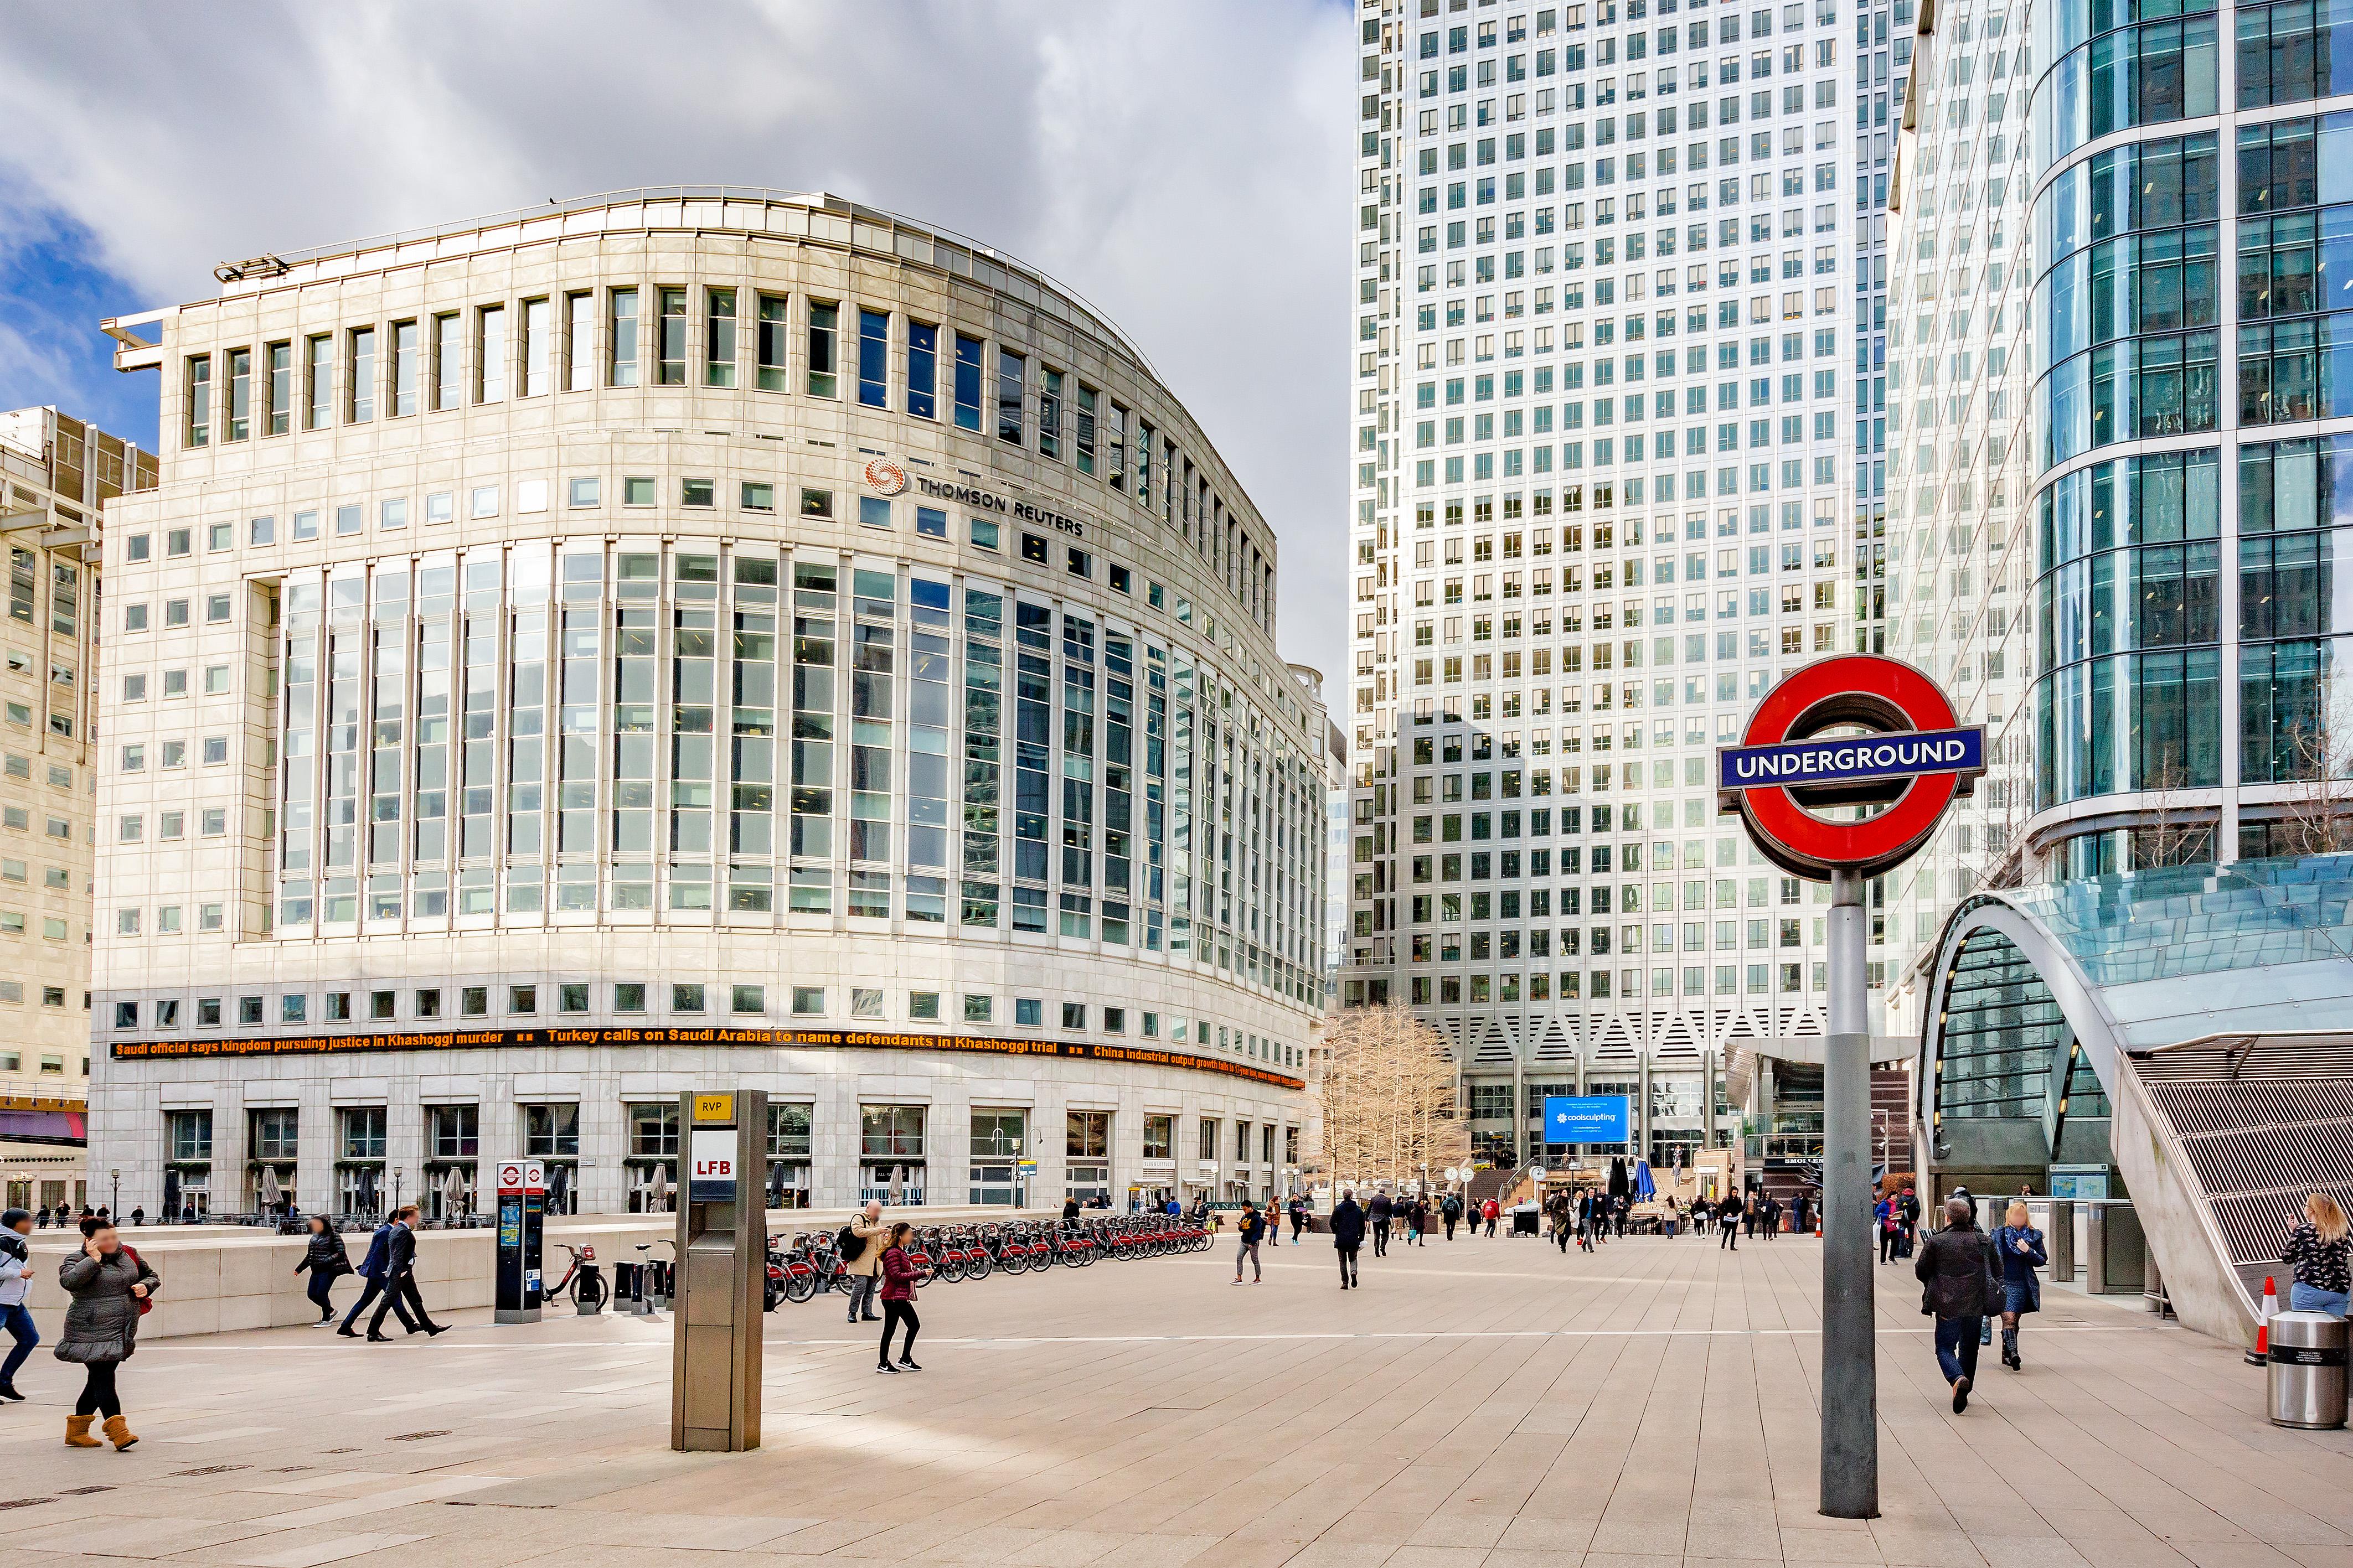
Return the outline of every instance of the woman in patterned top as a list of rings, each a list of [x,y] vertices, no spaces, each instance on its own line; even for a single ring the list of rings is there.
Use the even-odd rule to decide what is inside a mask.
[[[2326,1312],[2341,1318],[2347,1316],[2348,1301],[2348,1251],[2353,1251],[2353,1238],[2348,1237],[2348,1219],[2343,1208],[2327,1193],[2311,1192],[2304,1202],[2304,1220],[2295,1227],[2280,1261],[2295,1268],[2289,1304],[2292,1310]]]

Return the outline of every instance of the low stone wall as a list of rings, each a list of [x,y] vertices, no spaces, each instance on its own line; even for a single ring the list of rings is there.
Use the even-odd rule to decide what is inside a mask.
[[[228,1226],[124,1227],[120,1233],[163,1278],[153,1308],[139,1327],[142,1341],[310,1323],[318,1316],[306,1293],[308,1275],[294,1272],[306,1251],[306,1240]],[[418,1231],[417,1277],[428,1310],[438,1315],[495,1305],[495,1229]],[[674,1215],[568,1215],[547,1221],[542,1265],[550,1285],[562,1277],[569,1258],[554,1243],[593,1247],[609,1290],[617,1263],[638,1261],[638,1247],[674,1239]],[[81,1239],[74,1230],[35,1231],[30,1302],[46,1353],[58,1340],[69,1298],[58,1282],[58,1267]],[[924,1205],[889,1212],[919,1226],[968,1221],[1050,1217],[1059,1212]],[[851,1211],[770,1211],[770,1233],[838,1229]],[[338,1280],[333,1298],[339,1309],[348,1309],[366,1285],[354,1275]],[[363,1261],[370,1237],[363,1234],[344,1237],[354,1268]]]

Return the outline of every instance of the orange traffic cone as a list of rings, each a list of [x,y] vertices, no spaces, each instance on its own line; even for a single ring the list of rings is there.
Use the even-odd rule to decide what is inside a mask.
[[[2243,1356],[2247,1364],[2263,1366],[2268,1363],[2268,1322],[2278,1308],[2274,1278],[2266,1276],[2254,1347]]]

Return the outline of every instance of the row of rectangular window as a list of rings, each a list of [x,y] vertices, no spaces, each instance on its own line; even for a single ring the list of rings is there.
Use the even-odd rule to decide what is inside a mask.
[[[259,371],[250,347],[187,358],[185,443],[191,448],[209,446],[215,427],[214,376],[216,357],[226,386],[221,433],[227,442],[290,432],[299,403],[306,429],[374,422],[381,403],[387,418],[508,401],[563,391],[639,384],[639,289],[633,286],[606,289],[604,359],[597,364],[598,314],[595,289],[564,294],[562,342],[550,297],[520,302],[521,337],[510,343],[507,304],[482,305],[463,310],[389,324],[389,356],[379,365],[379,327],[369,325],[304,336],[299,367],[294,339],[263,345]],[[1153,426],[1135,420],[1137,447],[1132,476],[1127,447],[1131,412],[1063,370],[1039,364],[1034,420],[1027,412],[1030,356],[997,344],[992,397],[984,384],[987,343],[980,337],[951,331],[944,365],[941,326],[902,315],[894,343],[892,312],[852,304],[855,357],[850,378],[860,405],[889,408],[893,355],[901,361],[899,413],[935,421],[944,389],[954,426],[978,434],[987,418],[999,442],[1026,447],[1033,423],[1039,455],[1061,460],[1120,490],[1149,497]],[[737,288],[702,287],[700,354],[691,352],[690,288],[659,286],[652,345],[653,385],[686,385],[697,360],[704,387],[737,386],[741,337],[753,348],[752,385],[761,391],[790,392],[791,298],[754,290],[754,331],[740,334]],[[841,396],[843,304],[807,298],[801,328],[802,392],[825,400]],[[1066,449],[1064,404],[1072,416]]]
[[[919,1185],[930,1106],[862,1103],[859,1107],[860,1158],[916,1163],[911,1174]],[[1033,1146],[1027,1131],[1031,1108],[976,1106],[971,1109],[971,1152],[976,1162],[1015,1159],[1043,1152],[1043,1137]],[[580,1155],[580,1103],[565,1100],[552,1103],[521,1103],[525,1156],[572,1161]],[[622,1102],[630,1160],[673,1163],[680,1151],[680,1106],[670,1100]],[[441,1160],[468,1160],[480,1154],[480,1105],[470,1102],[426,1106],[426,1156]],[[294,1107],[255,1107],[247,1111],[247,1154],[253,1163],[292,1163],[300,1160],[300,1110]],[[336,1159],[374,1163],[387,1157],[387,1106],[337,1106]],[[164,1111],[164,1158],[175,1167],[210,1163],[215,1152],[212,1110]],[[812,1155],[815,1103],[776,1100],[769,1105],[767,1138],[769,1157],[804,1163]],[[1065,1157],[1076,1160],[1108,1160],[1113,1111],[1081,1110],[1065,1112]],[[1173,1113],[1146,1113],[1141,1155],[1146,1161],[1172,1160],[1177,1117]],[[1200,1118],[1198,1147],[1201,1160],[1216,1162],[1223,1146],[1221,1118]],[[1236,1161],[1250,1163],[1254,1121],[1237,1121]],[[1274,1161],[1276,1125],[1257,1122],[1259,1163]],[[1283,1127],[1284,1159],[1297,1162],[1299,1128]],[[183,1182],[195,1173],[174,1170]]]
[[[185,768],[188,763],[187,742],[183,739],[166,739],[153,742],[161,769],[168,771]],[[201,736],[199,742],[199,759],[205,766],[225,765],[229,761],[229,741],[227,735]],[[119,753],[119,768],[121,773],[133,773],[146,771],[150,742],[125,743]]]

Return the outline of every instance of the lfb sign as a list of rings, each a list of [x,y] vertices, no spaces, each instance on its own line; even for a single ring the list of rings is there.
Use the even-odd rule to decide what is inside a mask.
[[[689,1197],[691,1202],[731,1202],[735,1198],[737,1135],[734,1128],[696,1127],[691,1134]]]
[[[1739,814],[1759,849],[1785,870],[1819,881],[1844,869],[1866,878],[1891,868],[1922,847],[1957,796],[1968,792],[1985,766],[1983,728],[1960,726],[1947,698],[1926,674],[1899,661],[1872,655],[1825,659],[1794,672],[1767,695],[1754,714],[1740,744],[1718,751],[1719,805]],[[1820,815],[1825,808],[1873,807],[1841,820]]]

